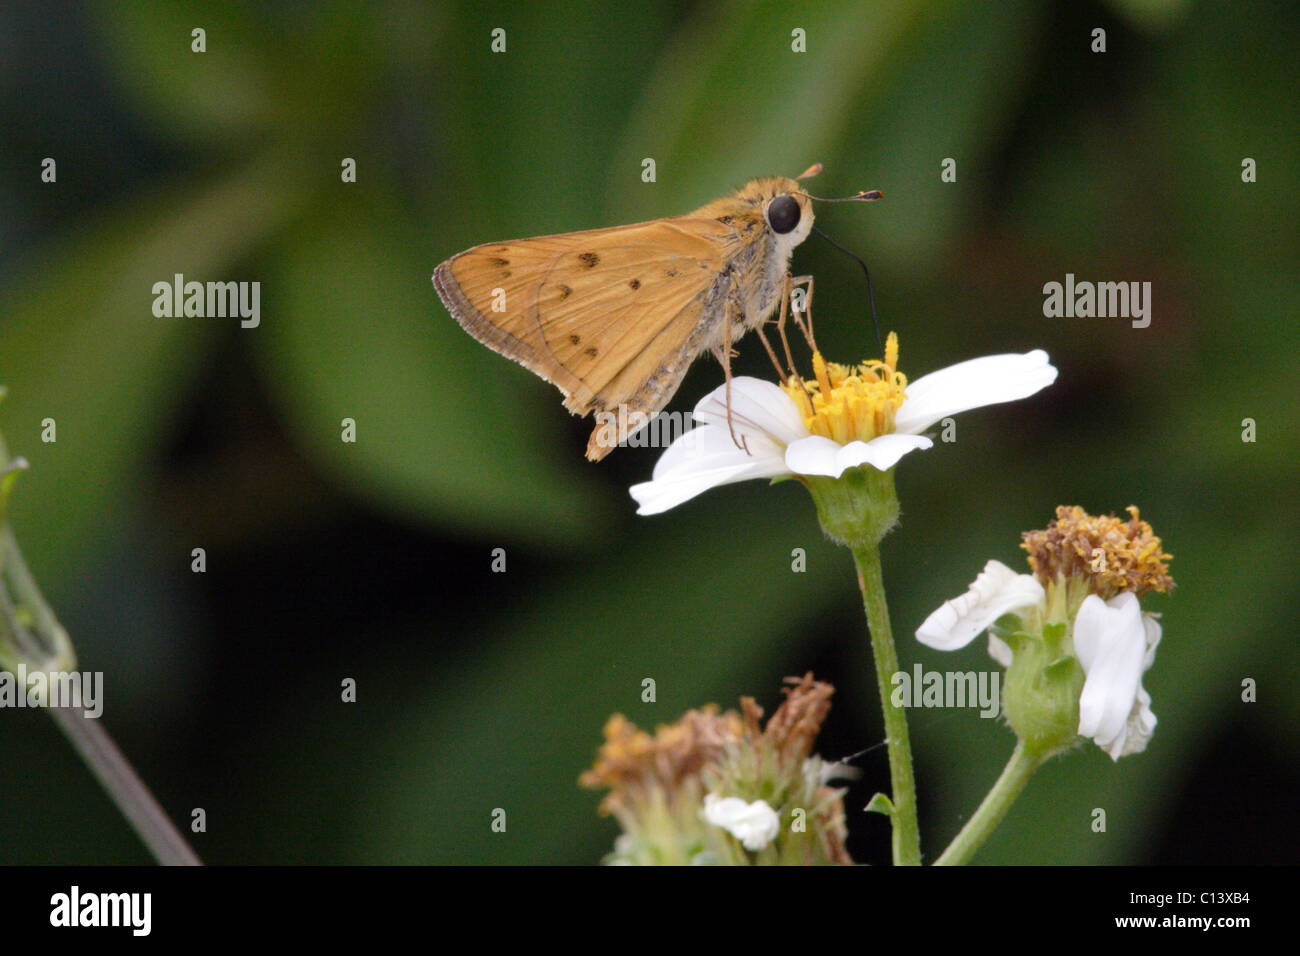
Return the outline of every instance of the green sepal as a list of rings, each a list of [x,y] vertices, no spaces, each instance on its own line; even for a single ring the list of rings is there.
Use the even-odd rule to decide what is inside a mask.
[[[989,633],[1003,641],[1012,649],[1013,655],[1018,654],[1027,643],[1039,641],[1039,637],[1020,628],[1020,619],[1014,615],[1009,614],[999,619],[999,622],[1010,620],[1010,626],[1001,626],[997,623],[989,627]]]
[[[892,470],[882,472],[870,465],[862,465],[845,471],[838,479],[821,476],[802,476],[802,481],[814,499],[821,526],[830,539],[849,548],[875,547],[898,522],[899,510]]]
[[[1064,656],[1062,651],[1068,630],[1068,625],[1062,621],[1053,623],[1044,623],[1042,627],[1042,636],[1045,647],[1054,659]]]
[[[1053,661],[1044,668],[1044,674],[1047,679],[1054,681],[1065,681],[1070,679],[1074,674],[1077,664],[1076,659],[1069,656],[1064,656]]]

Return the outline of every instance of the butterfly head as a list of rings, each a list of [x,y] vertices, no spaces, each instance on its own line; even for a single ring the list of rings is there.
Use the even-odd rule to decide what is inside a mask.
[[[762,215],[764,224],[772,234],[778,245],[787,253],[806,239],[812,228],[814,216],[810,199],[795,180],[784,177],[766,177],[749,181],[737,194],[737,199],[749,204]]]

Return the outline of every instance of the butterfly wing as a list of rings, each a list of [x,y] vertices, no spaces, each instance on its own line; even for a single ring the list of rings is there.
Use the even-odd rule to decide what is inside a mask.
[[[712,341],[726,314],[734,277],[725,267],[735,254],[736,232],[715,219],[687,216],[627,226],[483,245],[461,253],[436,267],[433,284],[452,315],[475,338],[561,388],[567,409],[576,414],[619,409],[651,415],[668,402],[695,356]],[[594,433],[587,455],[594,460],[606,455],[614,443],[597,441]],[[624,440],[627,429],[621,423],[618,440]]]

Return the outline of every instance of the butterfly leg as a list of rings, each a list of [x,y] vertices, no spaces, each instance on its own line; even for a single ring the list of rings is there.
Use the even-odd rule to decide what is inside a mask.
[[[784,278],[783,291],[779,316],[777,323],[778,336],[783,348],[787,362],[793,376],[797,376],[795,365],[785,331],[785,324],[787,317],[787,310],[791,301],[792,278],[787,271]]]
[[[813,334],[811,311],[813,295],[814,276],[808,275],[793,278],[789,280],[790,290],[800,286],[806,286],[806,292],[803,309],[795,308],[792,302],[792,316],[795,323],[813,351],[818,351]],[[804,318],[801,321],[801,312]]]
[[[792,364],[788,372],[782,367],[772,346],[767,338],[763,327],[766,323],[759,323],[756,330],[782,383],[795,374]],[[787,272],[780,304],[780,317],[777,321],[778,328],[783,327],[788,300],[789,284],[789,276]],[[788,356],[789,351],[787,346],[786,352]]]
[[[782,368],[773,347],[767,339],[762,324],[755,329],[774,367],[778,374],[779,379],[783,382],[787,380],[789,376]]]
[[[728,312],[724,326],[724,341],[720,351],[716,347],[713,351],[715,356],[723,366],[725,382],[725,402],[727,409],[728,426],[733,443],[747,454],[752,456],[744,435],[737,436],[732,417],[732,377],[730,365],[730,359],[733,355],[731,334],[732,326],[731,316]]]

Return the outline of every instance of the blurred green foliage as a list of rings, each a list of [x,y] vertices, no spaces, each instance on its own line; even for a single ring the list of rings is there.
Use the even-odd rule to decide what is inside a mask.
[[[903,666],[988,668],[982,641],[943,661],[907,636],[936,604],[962,591],[990,556],[1015,564],[1019,531],[1044,525],[1060,502],[1104,513],[1136,502],[1175,556],[1159,660],[1146,679],[1160,724],[1148,753],[1115,764],[1091,746],[1046,767],[979,860],[1082,863],[1294,861],[1298,750],[1295,640],[1296,324],[1286,311],[1300,297],[1294,4],[1087,3],[221,4],[129,0],[51,15],[14,6],[0,13],[0,381],[10,389],[0,420],[11,450],[32,462],[9,505],[15,531],[87,667],[107,673],[107,723],[178,821],[203,806],[210,822],[195,848],[211,862],[595,862],[615,836],[576,781],[614,710],[648,727],[708,701],[776,703],[781,677],[813,668],[840,688],[822,751],[832,757],[876,744],[882,734],[850,559],[822,540],[808,496],[792,483],[719,490],[657,519],[637,518],[625,487],[648,476],[657,452],[622,450],[597,467],[584,462],[585,424],[566,420],[557,391],[473,342],[445,313],[428,280],[434,264],[473,243],[680,214],[758,175],[792,175],[820,160],[819,195],[882,188],[884,203],[819,209],[819,225],[870,261],[882,323],[901,333],[903,369],[913,376],[974,355],[1045,347],[1062,375],[1035,399],[961,417],[958,438],[898,469],[904,523],[885,544],[885,573]],[[143,862],[145,853],[40,713],[0,712],[2,862]],[[937,856],[997,774],[1013,743],[1006,728],[966,711],[914,715],[924,847]],[[860,272],[814,237],[795,254],[796,269],[816,273],[819,344],[830,357],[856,361],[873,347]],[[1070,272],[1087,279],[1153,282],[1154,323],[1140,331],[1117,319],[1044,319],[1041,286]],[[151,285],[174,275],[262,282],[262,323],[153,317]],[[854,813],[854,851],[869,862],[885,860],[883,821]],[[712,363],[698,362],[671,407],[684,410],[720,379]],[[739,372],[767,375],[760,348],[743,342]],[[882,749],[860,799],[888,784]],[[207,548],[209,573],[189,573],[191,548]],[[342,678],[358,679],[359,703],[339,703]],[[341,418],[357,419],[357,444],[338,441]],[[808,550],[808,574],[790,573],[792,548]],[[357,159],[358,183],[340,182],[342,157]],[[44,156],[58,160],[57,184],[39,181]],[[1108,833],[1090,832],[1092,808],[1107,809]],[[489,831],[494,807],[508,810],[507,834]],[[495,547],[508,552],[507,574],[487,570]],[[657,183],[641,183],[641,158],[656,158]],[[1259,682],[1259,703],[1240,702],[1245,677]],[[658,681],[658,703],[640,703],[645,676]],[[807,54],[791,53],[792,28],[807,30]],[[1258,161],[1258,183],[1241,182],[1242,158]],[[1107,53],[1089,52],[1094,27],[1107,30]],[[957,183],[940,182],[943,158],[957,159]],[[505,55],[488,49],[496,26],[508,31]],[[39,441],[43,419],[57,420],[57,443]],[[206,29],[207,53],[190,52],[193,28]],[[1241,442],[1244,418],[1257,421],[1258,441]]]

